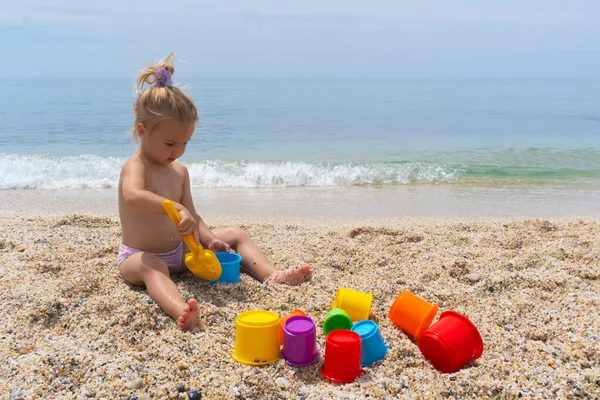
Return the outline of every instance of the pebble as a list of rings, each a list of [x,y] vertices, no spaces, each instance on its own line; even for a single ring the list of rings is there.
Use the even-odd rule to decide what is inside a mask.
[[[307,395],[310,391],[310,390],[309,386],[305,385],[304,385],[299,388],[299,391],[303,393],[307,393]]]
[[[200,392],[198,391],[189,391],[187,394],[189,400],[198,400],[202,399],[202,396]]]
[[[143,385],[143,381],[142,378],[138,377],[137,377],[132,380],[133,381],[128,382],[125,386],[132,389],[138,389]]]
[[[153,300],[151,299],[147,299],[144,301],[148,304],[153,304]]]
[[[240,395],[240,394],[239,390],[237,386],[231,385],[229,388],[229,395],[232,397],[236,397]]]
[[[184,391],[186,390],[184,385],[183,384],[179,384],[176,386],[176,390],[180,393],[186,392]]]
[[[185,370],[189,368],[189,366],[187,364],[183,363],[179,363],[177,366],[180,371]]]
[[[21,390],[10,395],[9,399],[12,400],[14,400],[21,399],[23,395],[23,391]]]
[[[290,383],[286,378],[280,377],[275,380],[275,383],[280,387],[286,388],[290,386]]]
[[[467,274],[467,278],[472,282],[470,283],[475,283],[479,281],[481,279],[481,275],[478,273],[472,273],[468,275]]]
[[[397,284],[406,284],[407,280],[406,282],[406,279],[402,278],[398,278],[396,281]]]
[[[19,351],[20,354],[26,354],[30,352],[35,349],[35,345],[26,345],[20,350]]]

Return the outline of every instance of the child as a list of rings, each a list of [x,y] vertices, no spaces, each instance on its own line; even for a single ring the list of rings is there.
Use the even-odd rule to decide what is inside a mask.
[[[198,325],[198,302],[192,298],[186,302],[175,284],[170,278],[170,274],[184,269],[184,255],[189,251],[183,244],[181,236],[192,234],[204,247],[216,252],[237,251],[243,258],[241,269],[261,282],[297,285],[312,278],[312,269],[308,266],[302,266],[279,273],[243,230],[233,227],[221,228],[211,231],[196,212],[191,194],[188,169],[176,159],[182,156],[198,122],[197,110],[190,97],[172,85],[173,65],[173,53],[155,65],[142,70],[135,85],[138,95],[134,103],[135,122],[131,133],[140,144],[139,149],[122,167],[118,188],[119,213],[122,229],[122,239],[117,260],[121,275],[129,283],[135,285],[145,285],[151,298],[169,315],[176,320],[180,329],[190,329]],[[162,206],[164,199],[170,199],[181,215],[181,221],[176,228]]]

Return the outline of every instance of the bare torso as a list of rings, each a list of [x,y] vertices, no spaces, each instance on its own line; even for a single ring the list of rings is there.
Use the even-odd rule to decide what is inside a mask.
[[[145,251],[155,253],[164,253],[176,248],[182,240],[174,224],[166,214],[150,214],[138,212],[127,204],[123,195],[123,181],[121,176],[118,189],[118,198],[119,214],[122,230],[122,244]],[[182,165],[175,163],[168,165],[155,165],[143,162],[136,154],[126,163],[142,163],[142,169],[144,185],[144,189],[176,202],[181,201],[185,177]]]

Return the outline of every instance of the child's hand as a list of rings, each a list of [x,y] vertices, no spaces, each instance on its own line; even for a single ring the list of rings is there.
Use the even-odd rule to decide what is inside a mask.
[[[198,228],[196,221],[192,215],[187,209],[183,208],[183,209],[179,211],[180,217],[181,215],[181,220],[177,227],[179,232],[182,236],[193,235]]]
[[[232,247],[231,249],[230,245],[225,242],[218,239],[215,239],[209,244],[208,248],[214,252],[233,252]]]

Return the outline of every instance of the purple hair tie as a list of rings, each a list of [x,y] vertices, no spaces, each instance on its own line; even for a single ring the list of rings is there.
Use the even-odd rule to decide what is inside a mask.
[[[156,80],[153,86],[164,87],[170,87],[173,85],[172,80],[172,73],[168,70],[163,67],[155,71]]]

